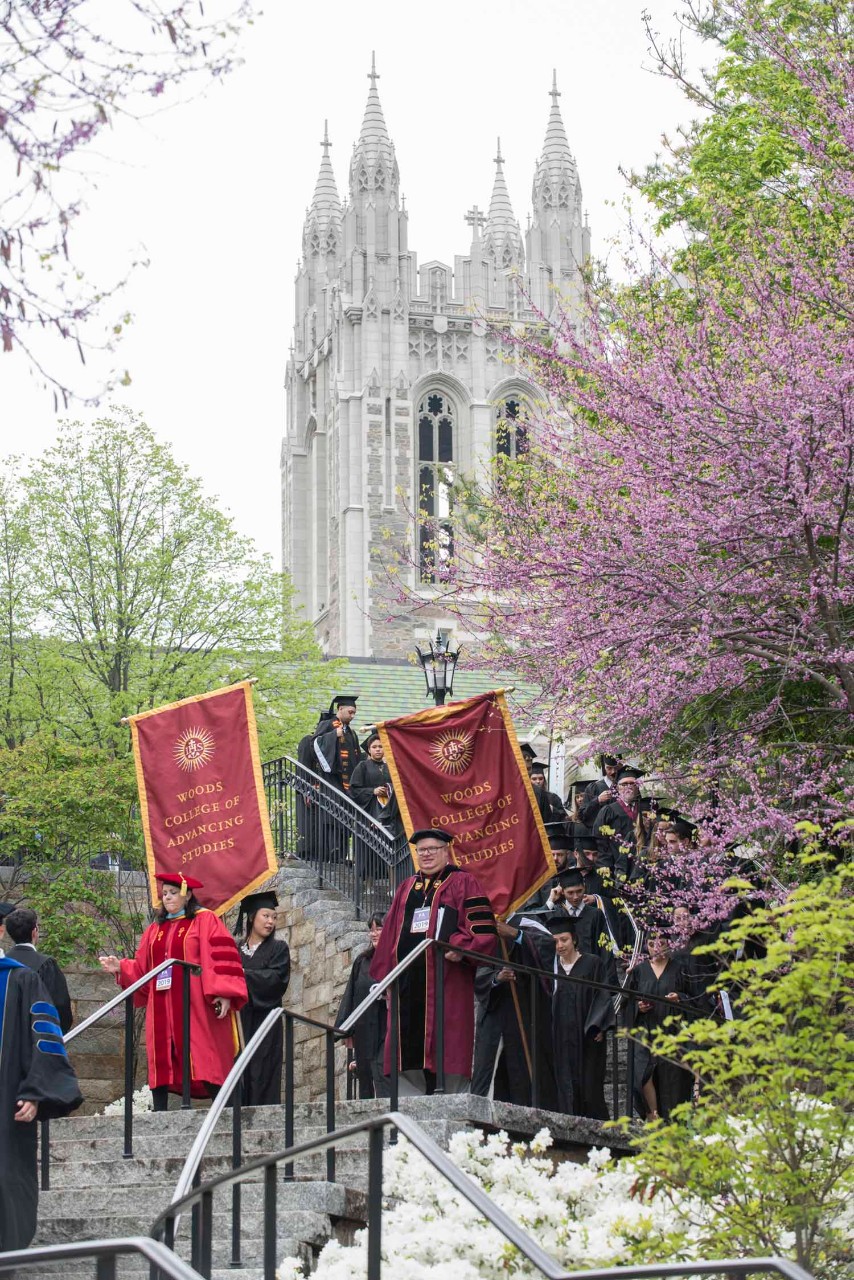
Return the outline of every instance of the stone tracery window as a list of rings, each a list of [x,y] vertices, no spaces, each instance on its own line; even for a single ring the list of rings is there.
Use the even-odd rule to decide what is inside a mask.
[[[523,400],[514,395],[505,399],[496,407],[495,446],[496,454],[514,460],[527,450],[527,425],[528,407]]]
[[[424,583],[435,583],[453,554],[452,489],[454,478],[454,461],[456,410],[454,402],[443,392],[434,389],[422,399],[418,407],[418,433],[417,510],[420,580]]]

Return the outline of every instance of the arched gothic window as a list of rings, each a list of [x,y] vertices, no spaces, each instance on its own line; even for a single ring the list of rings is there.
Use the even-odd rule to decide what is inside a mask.
[[[514,460],[527,450],[527,406],[524,401],[516,397],[508,397],[497,406],[496,411],[495,446],[496,454],[501,455]]]
[[[456,409],[453,401],[442,392],[434,390],[425,395],[418,407],[418,520],[420,577],[422,582],[433,583],[440,577],[442,567],[447,564],[453,553],[452,498],[456,418]]]

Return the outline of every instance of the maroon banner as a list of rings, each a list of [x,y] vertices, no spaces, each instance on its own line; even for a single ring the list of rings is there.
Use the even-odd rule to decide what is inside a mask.
[[[158,873],[183,872],[200,880],[204,886],[195,893],[201,904],[221,915],[246,894],[263,885],[277,869],[262,776],[250,682],[246,681],[128,718],[131,729],[152,899]]]
[[[452,854],[455,864],[475,874],[488,894],[495,914],[505,919],[555,872],[554,860],[502,690],[377,724],[407,834],[422,828],[436,828],[453,836]]]

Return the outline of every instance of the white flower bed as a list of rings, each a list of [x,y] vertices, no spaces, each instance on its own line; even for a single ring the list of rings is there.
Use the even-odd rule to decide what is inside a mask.
[[[132,1099],[132,1109],[134,1114],[140,1114],[153,1111],[153,1102],[150,1088],[146,1084],[134,1092]],[[102,1114],[106,1116],[124,1115],[124,1095],[106,1106]]]
[[[685,1217],[665,1195],[642,1199],[634,1193],[638,1173],[630,1160],[612,1163],[608,1149],[592,1149],[585,1164],[565,1161],[556,1164],[545,1155],[553,1139],[544,1129],[528,1145],[511,1143],[505,1133],[487,1136],[478,1131],[456,1134],[448,1152],[455,1163],[547,1252],[568,1269],[618,1265],[628,1262],[637,1247],[667,1239],[671,1250],[676,1242],[677,1256],[692,1257],[686,1224],[701,1208],[692,1202]],[[396,1280],[477,1280],[502,1274],[514,1277],[537,1277],[541,1274],[494,1230],[403,1138],[384,1155],[384,1194],[388,1206],[382,1217],[382,1254]],[[361,1280],[366,1274],[367,1231],[360,1231],[351,1247],[330,1240],[321,1252],[314,1280]],[[279,1267],[279,1280],[301,1280],[305,1273],[297,1260],[288,1257]]]

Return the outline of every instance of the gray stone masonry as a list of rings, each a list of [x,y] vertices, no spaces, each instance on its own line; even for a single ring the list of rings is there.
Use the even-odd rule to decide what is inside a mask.
[[[154,1219],[165,1209],[203,1115],[200,1109],[135,1116],[133,1159],[122,1159],[122,1118],[78,1115],[51,1125],[51,1190],[41,1195],[37,1244],[120,1235],[147,1234]],[[278,1181],[277,1222],[279,1257],[294,1255],[311,1261],[330,1237],[347,1243],[366,1221],[367,1135],[356,1134],[337,1150],[336,1183],[326,1182],[325,1154],[312,1155],[296,1162],[294,1182]],[[591,1146],[609,1145],[619,1155],[629,1150],[625,1140],[608,1134],[598,1122],[560,1116],[466,1095],[401,1100],[401,1110],[415,1120],[444,1149],[455,1133],[466,1130],[505,1131],[514,1140],[528,1140],[544,1125],[554,1134],[554,1159],[583,1160]],[[242,1194],[243,1268],[228,1271],[237,1280],[255,1280],[262,1258],[262,1189],[258,1180],[245,1185]],[[243,1116],[243,1161],[284,1148],[284,1110],[280,1107],[247,1109]],[[202,1170],[203,1182],[231,1168],[231,1113],[225,1112],[209,1146]],[[224,1272],[229,1263],[231,1192],[227,1190],[214,1195],[214,1268]],[[314,1101],[295,1108],[295,1138],[298,1143],[326,1132],[325,1106]],[[340,1103],[335,1111],[337,1128],[383,1111],[387,1103],[379,1100]],[[185,1215],[178,1233],[177,1251],[189,1260],[189,1215]],[[63,1280],[92,1275],[91,1265],[71,1264],[62,1268]],[[36,1280],[57,1272],[46,1269],[28,1272]],[[121,1271],[141,1269],[125,1262]]]

